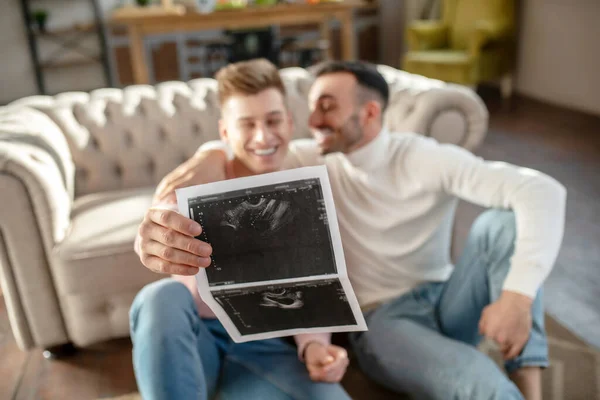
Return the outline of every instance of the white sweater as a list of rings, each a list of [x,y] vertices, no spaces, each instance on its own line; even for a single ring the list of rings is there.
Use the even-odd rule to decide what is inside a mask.
[[[513,210],[516,218],[517,239],[509,273],[503,285],[504,289],[533,297],[551,270],[556,259],[563,237],[566,200],[566,189],[554,179],[537,171],[500,162],[488,162],[457,146],[440,144],[434,140],[417,134],[382,131],[375,140],[348,155],[338,153],[321,157],[314,140],[298,140],[291,142],[284,169],[326,164],[330,178],[349,276],[361,306],[367,306],[400,296],[422,282],[447,280],[453,271],[450,255],[451,235],[455,209],[459,198],[482,206]],[[300,352],[308,342],[314,340],[329,344],[330,334],[296,336]],[[199,150],[219,149],[232,153],[222,141],[212,141],[204,144]]]
[[[362,307],[384,301],[402,295],[424,281],[447,281],[453,270],[450,255],[451,235],[455,209],[459,198],[482,206],[513,210],[516,218],[517,239],[509,273],[504,284],[504,289],[535,297],[536,292],[552,269],[562,241],[565,215],[566,191],[562,185],[548,176],[536,171],[499,162],[488,162],[457,146],[440,144],[434,140],[417,134],[401,134],[382,131],[375,140],[348,155],[338,153],[320,157],[314,140],[298,140],[291,143],[285,169],[326,163],[330,178],[349,276]]]

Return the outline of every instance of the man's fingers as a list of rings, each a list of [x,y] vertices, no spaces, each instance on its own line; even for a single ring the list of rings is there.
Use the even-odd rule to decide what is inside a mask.
[[[184,185],[194,177],[194,171],[185,171],[182,172],[168,180],[162,188],[159,195],[163,198],[174,192],[178,188]]]
[[[326,377],[323,373],[321,368],[312,367],[308,367],[309,377],[310,375],[311,380],[316,381],[321,381]]]
[[[347,369],[348,365],[348,360],[341,360],[335,362],[336,368],[326,371],[323,378],[325,381],[335,383],[340,381],[343,377]]]
[[[505,360],[509,360],[513,359],[519,355],[524,347],[527,340],[521,340],[517,341],[507,348],[506,352],[503,353],[504,355]]]
[[[156,241],[168,247],[185,251],[193,255],[204,258],[209,258],[212,253],[212,248],[209,244],[202,241],[170,229],[155,225],[154,229],[150,229],[146,238],[148,240]],[[146,240],[142,244],[142,250],[146,244]],[[160,254],[155,254],[158,256],[163,256]]]
[[[339,368],[345,367],[348,363],[348,359],[347,352],[343,349],[339,349],[334,352],[335,356],[335,360],[334,361],[327,364],[323,368],[325,373],[329,373]]]
[[[316,346],[311,346],[310,352],[311,351],[310,359],[307,363],[314,367],[320,368],[325,365],[333,363],[336,359],[331,355],[330,355],[325,346],[321,345]]]
[[[190,266],[198,268],[199,267],[205,268],[209,266],[211,262],[210,257],[201,257],[186,251],[180,250],[176,248],[167,246],[159,242],[153,240],[143,243],[143,250],[150,255],[156,256],[171,263]]]
[[[156,203],[158,203],[177,204],[177,200],[175,191],[173,190],[157,190],[154,196],[155,202]]]
[[[486,323],[484,318],[482,317],[480,320],[478,325],[479,329],[479,334],[483,336],[486,336]]]
[[[175,189],[176,189],[178,185],[177,184],[173,182],[169,182],[161,189],[157,196],[158,197],[160,201],[166,201],[170,196],[174,196],[175,194]]]
[[[347,360],[337,360],[335,363],[330,366],[324,367],[324,373],[328,376],[332,377],[331,376],[336,374],[340,371],[345,371],[348,365],[349,364]]]
[[[493,338],[499,346],[502,349],[508,347],[510,344],[506,338],[503,334],[496,334]]]
[[[338,383],[342,380],[346,370],[345,368],[338,370],[337,372],[330,377],[330,381],[334,383]]]
[[[212,253],[212,247],[207,243],[187,235],[182,234],[172,229],[164,227],[154,222],[147,216],[138,229],[138,234],[141,239],[141,247],[144,252],[144,246],[151,241],[156,241],[170,247],[174,247],[196,255],[202,257],[209,257]]]
[[[201,225],[195,221],[189,218],[187,218],[176,212],[171,210],[158,208],[153,208],[148,210],[147,217],[153,222],[163,227],[172,229],[185,235],[192,236],[198,236],[202,231]]]
[[[142,255],[142,261],[146,267],[155,272],[163,274],[178,275],[189,275],[187,276],[198,274],[199,268],[183,265],[171,263],[158,257],[151,255]]]

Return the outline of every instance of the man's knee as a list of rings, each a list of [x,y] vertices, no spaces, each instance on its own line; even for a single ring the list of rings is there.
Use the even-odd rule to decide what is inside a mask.
[[[515,215],[512,211],[508,210],[491,209],[484,212],[475,220],[471,229],[471,234],[483,247],[487,254],[491,257],[501,257],[514,253],[514,244],[517,236]]]
[[[384,329],[375,322],[369,331],[353,336],[352,342],[361,370],[373,380],[393,390],[420,398],[444,399],[448,398],[465,399],[477,398],[494,399],[521,399],[520,392],[491,359],[473,347],[464,346],[459,357],[454,357],[442,347],[437,348],[433,341],[431,346],[425,346],[412,340],[418,336],[423,342],[427,342],[426,332],[414,322],[408,321],[397,321],[393,330]],[[394,347],[389,345],[395,343]]]
[[[175,328],[177,325],[175,320],[181,318],[181,315],[186,313],[188,308],[193,305],[193,299],[185,285],[170,279],[164,279],[148,284],[136,295],[129,312],[131,334],[134,335],[141,325],[145,329],[151,329],[156,333],[162,330]]]
[[[470,361],[462,365],[453,365],[448,367],[460,369],[459,375],[447,382],[449,389],[457,399],[468,398],[505,399],[509,400],[516,399],[522,399],[522,396],[518,389],[489,357],[482,354],[479,354]]]
[[[419,381],[419,385],[414,385],[412,389],[418,391],[416,395],[429,398],[442,399],[450,398],[455,399],[476,399],[505,400],[522,399],[522,395],[517,388],[491,359],[473,348],[471,356],[464,357],[460,362],[449,362],[427,368],[424,381]]]

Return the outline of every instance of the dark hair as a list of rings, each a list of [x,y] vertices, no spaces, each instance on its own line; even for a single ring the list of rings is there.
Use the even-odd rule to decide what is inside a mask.
[[[374,64],[361,61],[325,61],[310,68],[310,70],[315,77],[319,77],[325,75],[335,73],[350,73],[357,79],[358,85],[377,94],[382,104],[382,110],[385,110],[389,101],[389,86],[383,75],[379,72]]]

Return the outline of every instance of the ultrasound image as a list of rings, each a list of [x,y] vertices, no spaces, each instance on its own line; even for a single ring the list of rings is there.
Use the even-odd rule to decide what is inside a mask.
[[[212,264],[206,271],[209,285],[214,286],[303,277],[337,273],[320,182],[314,178],[287,183],[283,185],[272,185],[220,194],[215,196],[202,196],[189,199],[190,216],[202,225],[204,231],[198,238],[211,244],[213,248]]]
[[[341,284],[337,278],[317,281],[288,284],[263,286],[231,290],[213,291],[213,296],[229,316],[241,335],[246,335],[292,329],[355,325],[356,321]]]

